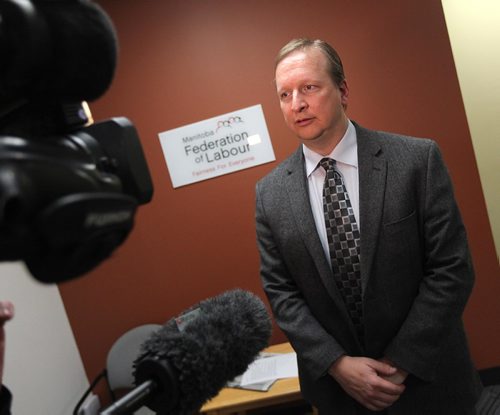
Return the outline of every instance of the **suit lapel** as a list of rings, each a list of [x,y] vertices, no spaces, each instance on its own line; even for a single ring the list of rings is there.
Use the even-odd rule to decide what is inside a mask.
[[[330,296],[337,301],[342,301],[340,294],[336,288],[330,266],[325,257],[322,245],[317,232],[311,208],[309,197],[309,191],[304,166],[304,157],[301,145],[291,159],[286,171],[285,183],[289,199],[289,205],[291,209],[295,223],[307,249],[313,260],[320,276]]]
[[[384,207],[384,198],[386,187],[386,183],[387,165],[382,153],[382,149],[375,139],[376,133],[365,129],[355,124],[357,134],[359,177],[360,217],[361,249],[361,271],[363,290],[365,294],[367,284],[370,276],[382,220],[382,216]]]

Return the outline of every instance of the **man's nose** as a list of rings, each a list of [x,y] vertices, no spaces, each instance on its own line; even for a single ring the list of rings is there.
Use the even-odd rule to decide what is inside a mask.
[[[302,95],[302,94],[294,92],[292,98],[292,110],[295,112],[302,112],[306,107],[307,109],[307,103]]]

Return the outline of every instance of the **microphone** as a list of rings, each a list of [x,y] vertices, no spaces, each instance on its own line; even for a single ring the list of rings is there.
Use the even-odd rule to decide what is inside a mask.
[[[126,414],[145,405],[157,413],[176,415],[188,415],[198,411],[205,402],[216,395],[228,382],[244,372],[248,366],[268,343],[272,328],[270,317],[262,300],[254,294],[240,289],[234,289],[203,301],[187,310],[177,317],[170,320],[142,344],[140,353],[134,363],[135,369],[134,376],[137,387],[105,410],[101,415]]]
[[[100,6],[88,0],[33,0],[35,6],[43,16],[48,25],[53,53],[46,73],[45,82],[41,83],[39,91],[44,95],[49,94],[68,101],[92,101],[98,98],[108,89],[113,79],[117,61],[117,39],[114,27],[109,17]]]
[[[15,101],[32,100],[75,102],[96,100],[107,90],[113,79],[117,61],[117,37],[111,20],[101,7],[88,0],[1,0],[0,5],[0,55],[2,55],[2,68],[0,68],[0,107],[19,106]]]

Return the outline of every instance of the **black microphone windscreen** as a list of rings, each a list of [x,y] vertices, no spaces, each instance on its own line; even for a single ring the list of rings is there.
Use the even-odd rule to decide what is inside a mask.
[[[0,53],[2,57],[2,64],[0,68],[0,112],[7,113],[26,101],[35,100],[74,102],[95,100],[106,92],[113,79],[117,61],[117,36],[111,20],[101,7],[89,0],[0,0]]]
[[[51,98],[64,99],[70,101],[91,101],[97,99],[107,90],[111,83],[114,75],[117,59],[117,37],[111,21],[101,7],[88,0],[64,1],[54,1],[34,0],[37,9],[47,23],[53,52],[44,77],[41,77],[41,82],[37,89],[37,93],[41,93]]]
[[[194,413],[209,399],[215,396],[226,383],[244,372],[263,348],[267,346],[272,330],[271,320],[265,306],[258,296],[247,291],[235,289],[203,301],[188,310],[178,317],[170,320],[158,331],[142,345],[141,353],[135,363],[138,372],[142,361],[152,358],[168,361],[177,374],[178,395],[175,403],[169,409],[169,414],[185,415]],[[164,414],[167,408],[156,408],[148,405],[152,409]]]

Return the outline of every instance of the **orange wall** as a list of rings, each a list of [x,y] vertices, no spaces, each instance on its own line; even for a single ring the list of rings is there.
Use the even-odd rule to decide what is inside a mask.
[[[476,288],[466,311],[466,323],[477,367],[500,365],[500,312],[498,266],[445,24],[440,2],[435,0],[366,2],[301,0],[248,0],[174,0],[101,0],[102,4],[115,22],[120,41],[119,65],[114,83],[106,95],[91,105],[96,119],[122,115],[132,118],[139,132],[154,180],[155,192],[153,202],[140,209],[135,229],[128,241],[116,251],[115,256],[86,276],[59,286],[89,378],[93,378],[103,366],[107,352],[115,339],[128,329],[149,322],[162,323],[198,301],[234,287],[250,290],[264,298],[260,285],[254,225],[254,187],[257,180],[268,172],[296,148],[297,141],[284,125],[273,87],[273,59],[280,47],[292,37],[305,36],[329,40],[342,55],[351,90],[349,116],[366,127],[435,138],[439,142],[455,183],[457,196],[469,234],[477,275]],[[176,189],[172,188],[157,133],[252,105],[262,104],[276,155],[278,161]],[[284,340],[283,334],[275,327],[272,343]]]

